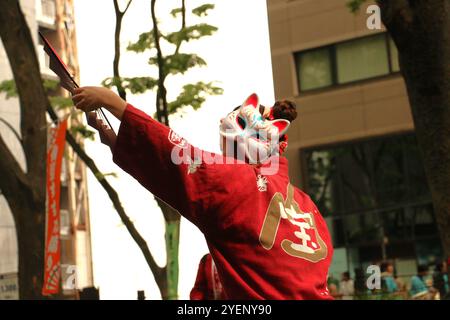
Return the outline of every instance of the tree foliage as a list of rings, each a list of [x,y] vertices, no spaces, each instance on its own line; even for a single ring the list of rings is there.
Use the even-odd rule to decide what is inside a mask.
[[[136,53],[150,52],[152,54],[148,61],[149,65],[160,68],[160,76],[119,77],[114,77],[106,78],[101,84],[109,88],[120,85],[126,90],[134,94],[139,94],[144,93],[148,90],[158,90],[159,84],[164,82],[168,76],[179,75],[183,75],[194,68],[205,67],[207,64],[205,60],[195,53],[180,52],[181,43],[203,39],[202,38],[213,35],[218,29],[216,27],[206,23],[199,23],[190,25],[186,25],[185,8],[184,6],[169,11],[173,19],[181,19],[181,29],[171,32],[164,32],[157,28],[156,34],[154,28],[139,35],[137,41],[128,44],[127,50]],[[181,108],[189,106],[196,110],[202,106],[206,99],[206,95],[219,95],[223,93],[223,90],[212,82],[198,82],[184,85],[181,91],[175,100],[167,103],[167,110],[168,114],[174,114]],[[214,4],[203,4],[191,10],[194,15],[198,17],[206,17],[210,10],[214,9]],[[158,42],[166,42],[164,48],[168,47],[172,47],[173,53],[157,55],[157,45],[161,51],[161,44]]]
[[[59,95],[57,90],[60,88],[59,84],[59,80],[42,79],[42,83],[52,108],[58,110],[65,109],[73,107],[73,102],[71,98]],[[91,130],[85,125],[76,121],[69,129],[72,134],[76,137],[80,136],[84,138],[94,139],[95,132]],[[5,98],[8,99],[18,97],[18,94],[15,82],[13,79],[0,82],[0,93],[5,94]],[[81,111],[74,110],[71,112],[76,113],[81,113]]]
[[[349,0],[351,1],[347,1],[347,7],[354,13],[358,11],[363,3],[367,1],[365,0]]]

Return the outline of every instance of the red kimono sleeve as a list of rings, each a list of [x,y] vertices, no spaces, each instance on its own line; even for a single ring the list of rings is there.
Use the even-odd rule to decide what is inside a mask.
[[[205,272],[206,266],[207,255],[204,255],[200,261],[198,270],[197,275],[194,286],[191,291],[190,294],[190,299],[193,300],[207,300],[208,298],[208,286]]]
[[[128,104],[123,115],[115,146],[113,152],[113,161],[138,181],[153,194],[171,206],[204,231],[205,219],[205,213],[214,211],[213,207],[219,205],[226,197],[222,186],[226,179],[234,179],[232,175],[241,174],[238,166],[206,164],[203,158],[207,153],[193,147],[182,138],[175,134],[171,129],[155,120],[138,109]],[[247,170],[243,166],[242,170]],[[223,157],[218,155],[214,157]]]

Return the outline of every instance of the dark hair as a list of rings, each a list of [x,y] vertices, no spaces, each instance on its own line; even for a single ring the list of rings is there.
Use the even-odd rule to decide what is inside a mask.
[[[380,271],[382,272],[386,272],[389,266],[392,266],[392,263],[388,262],[382,262],[380,266]]]
[[[347,278],[350,279],[350,272],[348,271],[344,272],[343,271],[342,275]]]
[[[434,268],[435,268],[436,271],[441,272],[442,272],[442,269],[444,269],[444,261],[440,260],[437,260]]]
[[[428,270],[428,266],[426,265],[422,265],[424,264],[420,265],[417,268],[417,270],[419,274],[425,272],[429,271]]]
[[[272,108],[272,112],[274,119],[283,119],[287,120],[291,122],[295,120],[297,116],[296,106],[294,102],[287,100],[279,100],[281,101],[276,101],[273,107]]]
[[[287,120],[291,122],[295,120],[297,116],[296,106],[294,102],[287,100],[280,100],[276,101],[272,108],[272,114],[274,119],[283,119]],[[245,127],[245,122],[238,116],[238,122],[241,127]],[[259,113],[263,114],[266,107],[260,104]],[[278,141],[286,141],[286,135],[282,135]],[[242,107],[239,105],[232,110],[234,111]]]

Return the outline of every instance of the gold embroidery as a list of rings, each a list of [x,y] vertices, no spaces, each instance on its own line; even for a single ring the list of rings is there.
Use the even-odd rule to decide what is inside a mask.
[[[302,212],[294,199],[294,187],[288,183],[286,201],[284,201],[282,194],[278,192],[274,194],[268,207],[260,234],[259,240],[261,244],[267,251],[273,247],[279,226],[282,219],[288,221],[299,229],[293,233],[301,242],[296,242],[286,239],[282,240],[281,245],[282,249],[288,254],[294,257],[305,259],[312,262],[317,262],[324,259],[327,255],[327,246],[318,233],[313,213]],[[314,233],[314,237],[307,233],[307,229]]]

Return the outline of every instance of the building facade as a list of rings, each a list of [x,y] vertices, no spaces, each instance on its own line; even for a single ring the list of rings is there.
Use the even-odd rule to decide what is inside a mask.
[[[77,297],[79,289],[93,286],[93,277],[86,172],[84,165],[69,147],[64,152],[61,179],[61,253],[62,297]],[[72,74],[78,75],[77,51],[73,10],[73,0],[21,0],[20,3],[33,37],[40,66],[41,73],[44,80],[56,81],[57,77],[49,68],[49,60],[43,49],[43,44],[37,33],[40,32],[48,39],[64,61]],[[14,222],[6,200],[0,194],[0,290],[0,299],[17,298],[17,285],[18,253]],[[0,98],[0,119],[5,120],[0,122],[0,132],[3,138],[18,159],[22,167],[25,168],[25,159],[19,142],[8,124],[16,131],[20,133],[20,111],[18,99],[14,98],[8,99],[2,94]],[[0,42],[0,81],[13,79],[7,56]],[[58,86],[51,91],[50,95],[62,97],[69,97],[64,90]],[[68,127],[75,126],[81,120],[71,115]],[[58,111],[59,116],[63,116],[68,110],[62,109]]]
[[[384,28],[371,30],[367,25],[366,7],[374,3],[368,2],[354,15],[346,5],[347,0],[267,0],[273,72],[276,99],[295,100],[299,116],[289,130],[289,146],[287,154],[292,182],[306,191],[316,202],[328,224],[335,248],[331,272],[335,278],[348,269],[352,274],[357,267],[366,270],[367,266],[385,260],[393,260],[399,276],[415,275],[417,264],[429,264],[441,257],[442,251],[428,187],[416,140],[411,112],[404,82],[400,72],[396,47]]]

